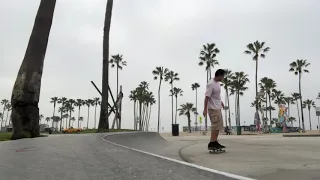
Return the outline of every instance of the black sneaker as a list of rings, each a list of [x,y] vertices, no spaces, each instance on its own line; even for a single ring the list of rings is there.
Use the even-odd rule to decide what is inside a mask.
[[[217,141],[213,142],[210,142],[208,145],[208,150],[214,150],[221,149],[221,147],[219,146]]]
[[[217,144],[220,148],[221,149],[225,148],[227,147],[220,144],[221,143],[216,142]]]

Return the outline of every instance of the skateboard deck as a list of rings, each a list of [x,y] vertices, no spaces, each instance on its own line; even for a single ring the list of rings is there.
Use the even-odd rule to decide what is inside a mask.
[[[210,154],[217,154],[226,152],[226,150],[224,149],[211,149],[213,150],[209,150]]]

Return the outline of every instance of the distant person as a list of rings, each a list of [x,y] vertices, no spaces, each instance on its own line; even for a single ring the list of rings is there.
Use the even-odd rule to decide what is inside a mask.
[[[226,125],[225,130],[226,135],[231,135],[230,130],[229,132],[229,127],[227,126]]]
[[[204,107],[203,116],[206,117],[208,113],[211,123],[211,137],[210,141],[208,145],[208,150],[218,149],[227,148],[219,143],[218,140],[219,131],[223,129],[223,120],[221,110],[224,106],[223,102],[221,100],[221,95],[220,97],[221,89],[220,82],[224,79],[225,71],[221,69],[218,69],[215,73],[215,77],[208,82],[206,86],[206,89]]]

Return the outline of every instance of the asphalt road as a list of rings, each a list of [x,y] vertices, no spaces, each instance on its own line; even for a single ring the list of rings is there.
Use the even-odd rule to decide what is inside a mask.
[[[141,180],[212,180],[231,180],[231,178],[203,170],[152,156],[137,152],[111,144],[102,140],[102,134],[79,134],[77,135],[53,135],[48,137],[2,142],[0,144],[0,179],[7,180],[98,180],[96,179],[107,180],[115,179],[124,180],[134,179]]]

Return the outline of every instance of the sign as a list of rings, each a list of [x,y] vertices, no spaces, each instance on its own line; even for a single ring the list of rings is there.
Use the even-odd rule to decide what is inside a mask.
[[[315,110],[316,108],[316,116],[320,116],[320,107],[316,107]]]
[[[201,125],[202,122],[202,116],[199,116],[199,121]]]

